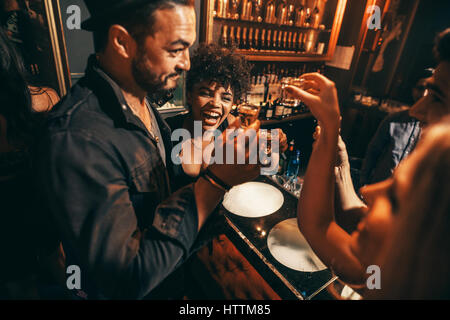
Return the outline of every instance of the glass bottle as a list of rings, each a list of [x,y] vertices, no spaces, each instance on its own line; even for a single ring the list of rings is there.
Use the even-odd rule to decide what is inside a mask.
[[[266,23],[274,23],[276,22],[275,15],[276,8],[275,5],[275,0],[268,0],[266,7],[266,11],[265,20]]]
[[[280,25],[282,25],[286,24],[287,18],[287,0],[280,0],[278,4],[276,15],[276,23]]]

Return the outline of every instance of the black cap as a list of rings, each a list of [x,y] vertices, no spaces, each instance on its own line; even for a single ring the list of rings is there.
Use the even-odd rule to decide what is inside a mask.
[[[86,20],[81,24],[83,30],[92,31],[103,25],[114,17],[116,17],[120,14],[127,13],[138,8],[143,5],[153,3],[157,0],[84,0],[90,14],[90,18]]]

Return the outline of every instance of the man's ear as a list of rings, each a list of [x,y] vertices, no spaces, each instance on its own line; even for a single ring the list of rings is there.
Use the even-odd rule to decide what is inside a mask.
[[[110,26],[108,37],[109,42],[111,45],[113,50],[124,59],[129,59],[135,56],[137,48],[137,44],[135,40],[123,26],[117,24]]]

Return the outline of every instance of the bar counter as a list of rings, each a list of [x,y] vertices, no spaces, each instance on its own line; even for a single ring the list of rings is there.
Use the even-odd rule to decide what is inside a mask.
[[[275,259],[268,248],[268,237],[270,230],[280,222],[290,218],[296,218],[297,205],[298,199],[292,194],[276,184],[270,177],[261,176],[254,181],[269,184],[279,189],[282,193],[284,198],[284,202],[281,208],[272,214],[258,218],[249,218],[236,215],[226,210],[222,204],[219,209],[224,215],[227,225],[227,230],[225,234],[242,254],[280,297],[282,299],[298,299],[302,300],[319,299],[331,299],[325,288],[337,279],[328,269],[315,272],[305,272],[297,271],[286,266]]]

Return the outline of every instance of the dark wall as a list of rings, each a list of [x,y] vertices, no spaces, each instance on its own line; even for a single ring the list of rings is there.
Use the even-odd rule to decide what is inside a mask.
[[[413,103],[411,95],[411,91],[423,70],[431,67],[435,67],[436,63],[432,54],[432,50],[434,43],[434,39],[437,33],[445,29],[450,27],[450,1],[446,0],[432,0],[434,1],[421,0],[420,4],[402,55],[397,69],[395,73],[393,85],[389,95],[395,99],[409,103]]]

